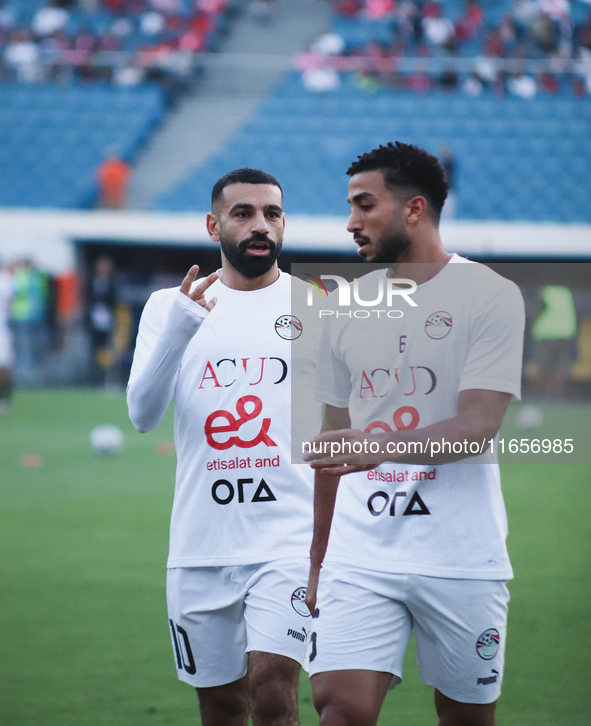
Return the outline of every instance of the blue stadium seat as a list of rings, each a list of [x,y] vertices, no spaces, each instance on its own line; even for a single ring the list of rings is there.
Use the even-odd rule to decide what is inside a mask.
[[[164,106],[160,92],[153,88],[140,88],[127,91],[107,87],[65,88],[50,86],[29,87],[0,85],[0,160],[4,160],[3,175],[9,174],[20,181],[9,186],[0,184],[0,206],[39,206],[84,207],[92,198],[95,185],[95,171],[109,146],[116,146],[122,154],[131,158],[153,125],[161,118]],[[37,178],[44,178],[44,183],[35,183]]]
[[[591,99],[564,97],[501,100],[489,95],[475,98],[437,93],[422,97],[406,91],[386,91],[372,98],[351,86],[344,86],[329,95],[316,95],[303,90],[291,73],[228,145],[225,150],[156,202],[159,209],[188,209],[206,211],[210,203],[207,193],[199,194],[196,186],[214,180],[239,163],[256,164],[274,170],[286,190],[286,202],[291,213],[347,214],[345,170],[357,154],[393,139],[419,144],[437,155],[445,144],[453,150],[457,164],[457,217],[468,219],[539,221],[591,221],[591,206],[585,198],[591,173]],[[577,203],[566,203],[564,194],[554,188],[561,185]]]

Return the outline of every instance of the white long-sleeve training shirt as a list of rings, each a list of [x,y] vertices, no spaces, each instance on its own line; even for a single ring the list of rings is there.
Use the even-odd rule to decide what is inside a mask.
[[[245,292],[226,287],[219,279],[208,289],[208,296],[219,298],[211,313],[174,288],[161,290],[150,296],[141,318],[127,395],[130,418],[140,432],[157,427],[173,397],[175,409],[175,442],[178,461],[170,534],[169,567],[213,566],[254,563],[283,557],[308,555],[312,528],[313,476],[309,466],[290,464],[291,400],[291,347],[296,339],[307,335],[299,320],[291,315],[290,276],[282,272],[276,282],[263,289]],[[298,364],[313,370],[316,356],[311,345],[308,358],[298,357]],[[310,412],[310,420],[319,421],[320,406]]]

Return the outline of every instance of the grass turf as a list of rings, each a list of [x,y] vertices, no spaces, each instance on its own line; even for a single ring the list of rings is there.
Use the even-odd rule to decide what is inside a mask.
[[[128,421],[123,396],[91,391],[18,391],[10,414],[0,416],[0,726],[140,726],[199,723],[193,690],[176,681],[167,626],[164,591],[169,516],[173,489],[174,457],[160,452],[160,444],[172,441],[172,419],[170,412],[157,431],[139,436]],[[513,582],[505,681],[497,715],[500,726],[586,726],[591,720],[589,686],[591,553],[589,527],[591,469],[587,463],[538,459],[526,465],[507,457],[502,474],[510,522],[510,550],[517,577]],[[407,654],[404,683],[388,695],[379,723],[385,725],[423,726],[435,722],[431,691],[421,684],[412,649]],[[589,411],[587,406],[545,406],[544,435],[588,436]],[[89,431],[99,423],[115,423],[125,432],[125,448],[115,457],[98,457],[89,446]],[[300,688],[301,720],[304,726],[317,723],[306,676]],[[506,435],[534,435],[511,428],[514,416],[510,411]]]

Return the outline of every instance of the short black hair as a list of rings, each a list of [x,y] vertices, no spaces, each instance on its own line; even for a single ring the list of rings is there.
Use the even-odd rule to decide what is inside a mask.
[[[268,184],[277,186],[283,196],[283,191],[280,184],[273,176],[262,170],[249,167],[242,167],[227,173],[218,180],[213,187],[211,199],[212,209],[226,186],[236,183],[259,184]]]
[[[434,219],[438,222],[449,188],[444,169],[437,158],[426,151],[416,146],[397,141],[394,143],[390,142],[358,157],[357,161],[353,162],[346,173],[351,176],[361,172],[379,170],[383,172],[385,186],[389,188],[397,188],[406,187],[412,193],[419,193],[426,198]]]

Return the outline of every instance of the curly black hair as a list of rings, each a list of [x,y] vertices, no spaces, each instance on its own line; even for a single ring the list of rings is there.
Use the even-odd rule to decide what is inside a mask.
[[[406,187],[410,193],[419,193],[425,197],[435,219],[439,219],[449,189],[444,170],[437,158],[426,151],[416,146],[397,141],[394,143],[390,142],[358,157],[357,161],[353,162],[346,173],[351,176],[361,172],[377,170],[383,171],[385,186],[392,189]]]
[[[242,167],[227,173],[216,182],[212,190],[212,209],[226,186],[236,183],[259,184],[267,184],[277,186],[283,195],[283,192],[280,184],[273,176],[262,170],[249,167]]]

